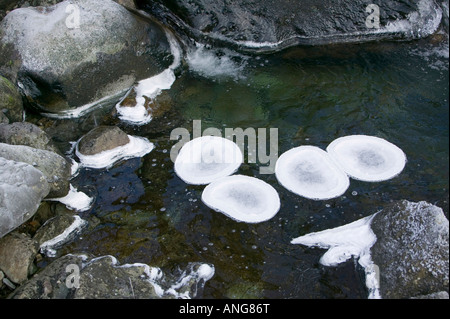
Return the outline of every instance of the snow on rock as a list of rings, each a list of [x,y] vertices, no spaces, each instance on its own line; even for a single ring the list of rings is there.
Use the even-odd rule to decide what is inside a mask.
[[[259,223],[270,219],[277,214],[280,208],[280,201],[279,196],[275,189],[265,182],[256,178],[240,175],[232,175],[234,176],[225,177],[212,183],[205,188],[202,194],[202,200],[207,206],[228,216],[237,221],[249,223]]]

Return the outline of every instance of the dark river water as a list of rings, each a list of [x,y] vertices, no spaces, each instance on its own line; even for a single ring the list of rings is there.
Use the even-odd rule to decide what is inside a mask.
[[[318,262],[325,250],[289,244],[293,238],[313,232],[340,226],[373,214],[394,200],[427,201],[443,208],[448,216],[449,166],[449,99],[448,44],[431,39],[408,42],[382,42],[311,47],[297,47],[270,54],[252,55],[217,49],[198,48],[186,54],[182,67],[177,70],[177,79],[165,96],[172,110],[161,130],[157,133],[145,127],[159,126],[157,118],[144,127],[120,124],[127,133],[146,137],[155,144],[155,150],[143,157],[120,162],[109,169],[83,169],[71,183],[96,199],[93,207],[79,216],[95,223],[77,238],[59,250],[58,255],[70,253],[90,253],[96,256],[113,255],[122,263],[144,263],[170,271],[183,267],[189,262],[202,262],[215,265],[215,275],[206,284],[200,298],[367,298],[363,271],[354,259],[335,267],[325,267]],[[289,192],[278,183],[274,174],[261,174],[260,168],[265,163],[243,163],[237,173],[257,177],[272,185],[280,195],[281,207],[277,215],[268,221],[256,224],[240,223],[208,208],[200,199],[204,186],[188,185],[175,174],[169,151],[178,142],[169,138],[171,130],[180,126],[192,132],[194,120],[201,120],[202,130],[212,127],[222,130],[233,128],[278,129],[278,155],[299,145],[313,145],[324,149],[336,138],[348,135],[359,134],[378,136],[400,147],[409,160],[401,175],[385,182],[369,183],[352,180],[345,195],[330,200],[320,201],[306,199]],[[78,120],[79,126],[88,130],[109,116],[98,111]]]

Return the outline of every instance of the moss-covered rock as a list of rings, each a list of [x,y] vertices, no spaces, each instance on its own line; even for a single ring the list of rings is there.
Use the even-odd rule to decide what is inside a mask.
[[[0,76],[0,113],[4,114],[0,116],[0,118],[5,117],[9,119],[9,122],[15,122],[22,121],[23,117],[23,105],[22,98],[18,90],[13,83],[4,77]]]

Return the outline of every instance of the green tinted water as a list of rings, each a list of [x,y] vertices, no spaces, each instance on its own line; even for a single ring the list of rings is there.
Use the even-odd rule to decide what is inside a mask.
[[[357,264],[351,261],[334,268],[321,266],[318,262],[324,251],[289,244],[293,238],[309,233],[343,225],[374,213],[391,201],[406,199],[412,201],[424,200],[443,207],[448,217],[449,157],[448,46],[421,41],[410,43],[385,43],[293,49],[265,56],[240,56],[223,57],[215,67],[196,72],[185,67],[168,93],[173,107],[177,112],[176,119],[168,121],[164,133],[157,134],[150,130],[120,124],[129,133],[148,137],[157,147],[144,158],[119,163],[109,170],[82,170],[72,183],[96,197],[96,203],[90,211],[81,215],[85,218],[97,217],[97,225],[60,250],[59,254],[87,252],[98,256],[112,254],[122,263],[140,262],[172,270],[194,261],[210,263],[215,266],[215,276],[206,284],[202,298],[367,298],[363,275]],[[193,120],[201,120],[202,128],[278,128],[278,142],[279,154],[299,145],[315,145],[323,149],[336,138],[354,133],[382,137],[398,146],[407,154],[408,162],[404,171],[397,177],[386,182],[368,183],[353,180],[344,196],[326,201],[312,201],[292,194],[278,184],[273,174],[260,174],[258,163],[244,163],[237,173],[257,177],[271,184],[280,194],[281,210],[272,220],[258,224],[239,223],[206,207],[201,201],[202,186],[187,185],[175,175],[169,152],[176,141],[170,141],[170,130],[180,126],[192,131]],[[92,118],[79,124],[87,129],[95,124]],[[157,124],[151,121],[149,128]]]

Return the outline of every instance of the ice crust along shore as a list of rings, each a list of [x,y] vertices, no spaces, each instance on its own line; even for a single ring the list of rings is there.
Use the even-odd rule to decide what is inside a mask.
[[[102,259],[109,259],[112,267],[117,268],[142,268],[143,274],[134,280],[138,279],[149,283],[153,288],[158,297],[162,298],[166,296],[171,296],[177,299],[190,299],[196,296],[198,288],[204,285],[206,281],[210,280],[215,275],[215,268],[213,265],[204,263],[190,263],[185,271],[182,272],[175,281],[168,282],[164,272],[158,267],[153,267],[146,264],[140,263],[126,264],[120,265],[116,257],[109,255],[97,257],[83,263],[83,268]],[[185,289],[190,287],[196,289]]]
[[[92,207],[93,201],[95,200],[84,193],[77,190],[71,183],[69,192],[66,196],[59,198],[49,199],[47,200],[53,201],[57,201],[65,205],[70,209],[81,212],[86,211]]]

